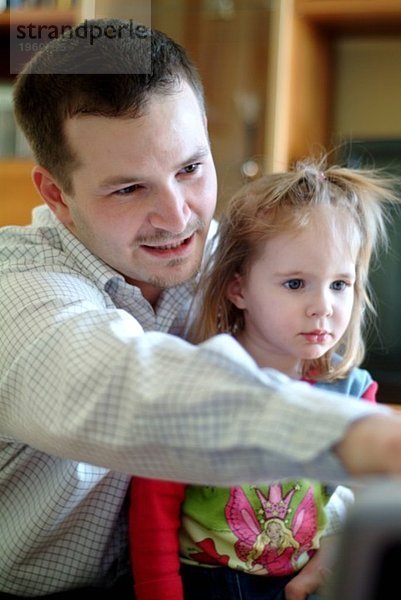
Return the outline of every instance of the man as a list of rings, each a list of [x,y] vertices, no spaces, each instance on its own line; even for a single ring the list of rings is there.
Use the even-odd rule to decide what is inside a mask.
[[[401,471],[401,420],[376,407],[317,391],[276,374],[259,371],[249,356],[229,336],[219,336],[195,348],[173,334],[180,334],[201,260],[216,201],[216,177],[208,139],[201,81],[183,50],[166,36],[129,23],[111,20],[86,23],[87,31],[102,31],[95,39],[70,31],[40,52],[18,78],[15,90],[15,114],[33,149],[37,163],[32,177],[47,206],[38,208],[30,228],[4,228],[0,234],[0,414],[1,465],[0,588],[4,597],[34,597],[63,592],[62,599],[74,596],[84,589],[86,594],[127,597],[130,584],[123,579],[128,570],[125,497],[132,474],[199,483],[228,484],[294,476],[346,481],[348,474]],[[145,67],[151,51],[151,71]]]

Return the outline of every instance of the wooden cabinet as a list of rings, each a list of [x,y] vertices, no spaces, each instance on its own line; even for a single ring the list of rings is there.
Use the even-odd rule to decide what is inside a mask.
[[[0,180],[1,184],[0,201],[0,226],[7,225],[24,225],[29,223],[31,218],[31,211],[34,206],[41,204],[42,200],[33,185],[31,178],[31,173],[34,162],[28,160],[12,159],[14,160],[0,160]]]
[[[343,35],[374,36],[401,36],[401,0],[288,0],[275,2],[273,14],[275,19],[270,46],[269,104],[265,132],[265,166],[268,171],[285,169],[293,162],[308,155],[319,147],[330,148],[332,137],[332,123],[335,79],[334,48],[336,41]]]
[[[26,60],[30,58],[39,44],[44,43],[45,39],[52,28],[60,28],[64,25],[73,25],[75,21],[75,14],[74,10],[22,9],[9,12],[0,13],[0,80],[11,84],[15,76],[14,68],[10,68],[10,35],[13,35],[11,46],[16,43],[23,45],[17,51],[19,56],[14,55],[14,59],[22,57]],[[11,224],[23,225],[30,222],[31,212],[32,207],[42,202],[31,181],[32,160],[14,158],[10,156],[0,160],[0,226]],[[19,27],[20,37],[17,42],[16,33],[16,27]],[[0,135],[5,134],[0,129]],[[11,66],[15,68],[15,62]]]

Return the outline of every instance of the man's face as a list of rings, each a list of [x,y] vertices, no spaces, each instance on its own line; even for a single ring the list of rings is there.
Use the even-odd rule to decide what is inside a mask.
[[[199,266],[209,225],[215,209],[216,197],[216,174],[210,149],[204,117],[192,89],[185,83],[180,91],[166,96],[152,96],[144,115],[138,118],[108,118],[100,116],[80,115],[68,120],[65,127],[67,138],[81,165],[72,174],[73,194],[61,194],[67,208],[62,214],[61,220],[92,252],[125,277],[128,282],[138,286],[150,302],[156,301],[161,289],[179,284],[193,276]]]

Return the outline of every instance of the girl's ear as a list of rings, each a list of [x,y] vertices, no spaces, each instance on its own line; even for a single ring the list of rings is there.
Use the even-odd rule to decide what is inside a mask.
[[[65,201],[62,190],[59,185],[48,171],[44,168],[38,165],[33,168],[32,174],[32,178],[34,185],[45,202],[63,224],[67,227],[72,224],[72,219],[69,206]]]
[[[240,275],[236,273],[232,280],[228,283],[226,294],[227,298],[239,309],[246,309],[246,304],[245,299],[243,294],[244,284],[244,276]]]

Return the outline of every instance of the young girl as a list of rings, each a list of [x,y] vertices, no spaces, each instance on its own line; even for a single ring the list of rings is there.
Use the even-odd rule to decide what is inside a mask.
[[[231,200],[221,220],[215,253],[205,275],[200,280],[194,322],[189,331],[189,340],[198,343],[216,334],[228,334],[234,337],[262,369],[273,368],[286,376],[346,394],[374,402],[377,385],[366,370],[358,368],[364,356],[363,329],[368,311],[373,309],[368,293],[368,272],[371,256],[385,236],[384,203],[392,199],[390,183],[377,172],[330,167],[323,170],[322,163],[302,163],[290,172],[267,175],[244,186]],[[339,529],[347,498],[345,488],[330,489],[323,484],[308,480],[286,481],[227,488],[185,485],[133,478],[130,516],[132,561],[137,600],[296,600],[313,599],[322,583],[324,571],[323,543]]]

